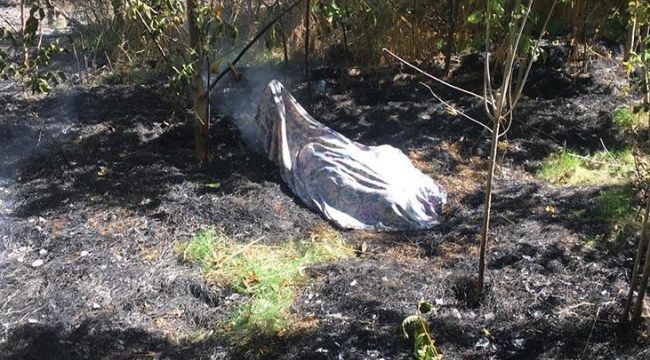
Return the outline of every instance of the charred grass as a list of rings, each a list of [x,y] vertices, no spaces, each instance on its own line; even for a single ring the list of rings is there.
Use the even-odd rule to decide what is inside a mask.
[[[300,100],[309,104],[316,118],[354,140],[368,144],[393,144],[411,156],[418,167],[448,188],[451,202],[445,223],[433,231],[379,234],[342,231],[337,234],[358,256],[307,255],[319,241],[311,236],[333,230],[323,219],[300,204],[282,182],[276,167],[245,149],[226,116],[217,116],[211,131],[214,158],[204,169],[193,166],[188,115],[162,99],[157,85],[80,88],[46,99],[26,101],[7,93],[0,112],[0,145],[6,212],[0,212],[0,300],[5,329],[1,335],[0,358],[37,358],[68,359],[105,358],[282,358],[411,359],[411,345],[399,337],[399,324],[422,298],[436,305],[428,316],[432,334],[446,358],[647,358],[647,339],[617,333],[615,324],[627,286],[637,231],[615,236],[624,245],[596,247],[584,242],[587,237],[609,239],[618,231],[606,218],[633,216],[623,184],[557,186],[534,176],[545,160],[565,148],[584,158],[603,150],[601,140],[612,155],[626,150],[625,140],[611,130],[619,98],[597,83],[599,74],[575,84],[556,69],[536,68],[501,155],[495,196],[488,268],[489,289],[480,303],[473,303],[471,294],[483,195],[480,185],[489,145],[480,128],[445,111],[411,75],[395,77],[399,69],[368,71],[347,79],[327,78],[325,90],[307,97],[299,80],[290,85]],[[289,288],[290,296],[281,296],[281,314],[288,323],[255,321],[255,293],[284,294],[272,287]],[[482,106],[473,100],[434,86],[434,90],[474,117],[481,117]],[[268,260],[292,276],[261,285],[265,275],[260,265]],[[243,82],[217,91],[235,97],[249,91]],[[481,83],[459,74],[457,84],[476,91]],[[255,336],[255,323],[271,327],[274,336]],[[246,79],[264,79],[252,69],[242,69]],[[242,330],[235,347],[227,331]],[[209,224],[216,228],[213,234],[204,231]],[[40,258],[42,266],[30,266]]]

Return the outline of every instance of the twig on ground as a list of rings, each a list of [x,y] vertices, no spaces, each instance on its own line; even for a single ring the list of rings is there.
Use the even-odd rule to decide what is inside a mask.
[[[581,357],[581,359],[583,359],[585,355],[588,348],[589,343],[593,333],[593,331],[598,320],[601,308],[600,306],[597,310],[595,318],[593,323],[588,337],[583,351]]]
[[[577,154],[567,153],[569,156],[581,159],[587,161],[604,165],[616,167],[624,167],[624,165],[616,163],[613,163],[592,159],[588,157],[579,155]]]
[[[591,306],[595,305],[595,304],[587,302],[582,302],[577,304],[563,308],[558,311],[558,314],[568,314],[570,311],[579,307],[586,306]],[[562,282],[566,284],[565,285],[569,283],[564,282]]]
[[[503,215],[501,214],[499,214],[499,218],[500,217],[508,222],[512,225],[517,225],[514,222]]]
[[[606,153],[613,159],[615,159],[613,155],[610,152],[605,145],[603,140],[601,139],[603,138],[599,138],[601,144]]]

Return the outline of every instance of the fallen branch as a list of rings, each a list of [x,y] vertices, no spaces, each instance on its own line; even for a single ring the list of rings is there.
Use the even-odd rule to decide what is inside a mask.
[[[617,163],[612,163],[589,158],[590,157],[583,156],[576,154],[568,153],[566,154],[572,157],[587,161],[603,165],[617,167],[624,167],[625,165]]]

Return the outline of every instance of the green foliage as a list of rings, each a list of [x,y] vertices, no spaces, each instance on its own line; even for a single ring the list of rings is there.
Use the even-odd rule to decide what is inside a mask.
[[[622,246],[628,242],[631,237],[636,237],[641,227],[640,223],[636,218],[637,201],[635,188],[629,186],[618,186],[606,188],[602,190],[594,197],[593,202],[594,206],[593,211],[579,211],[575,216],[590,221],[596,221],[603,224],[607,224],[608,231],[604,234],[594,234],[583,237],[583,240],[587,245],[607,248],[611,251],[620,251]]]
[[[414,355],[417,360],[438,360],[442,359],[442,355],[436,347],[433,339],[432,338],[429,324],[424,315],[432,310],[433,306],[429,303],[422,300],[418,303],[418,309],[416,313],[405,318],[402,322],[401,327],[403,336],[407,339],[412,337],[413,341],[413,351]]]
[[[23,29],[16,29],[0,28],[0,45],[7,45],[4,50],[0,49],[0,79],[17,78],[25,82],[34,93],[45,93],[51,91],[52,87],[66,80],[65,73],[58,71],[42,70],[49,65],[54,55],[67,51],[57,41],[44,44],[40,35],[42,22],[45,18],[45,10],[38,1],[26,1],[25,6],[30,9]]]
[[[222,18],[222,7],[216,4],[211,9],[210,2],[198,2],[193,14],[199,31],[199,45],[196,49],[189,45],[189,35],[186,23],[187,17],[184,0],[112,0],[113,17],[84,24],[71,38],[78,52],[96,57],[107,57],[116,76],[106,78],[124,81],[145,81],[153,76],[166,75],[169,80],[165,87],[173,96],[182,97],[191,79],[198,71],[205,70],[200,68],[206,58],[215,59],[223,55],[221,51],[224,44],[232,44],[239,34],[237,28]],[[219,71],[218,61],[211,60],[211,72]]]
[[[647,127],[647,113],[642,111],[636,111],[627,107],[620,107],[614,111],[612,118],[615,125],[621,130],[625,132],[634,132],[644,127]]]
[[[190,242],[182,246],[183,259],[187,261],[196,261],[203,265],[206,275],[213,280],[226,285],[236,292],[250,297],[249,301],[236,310],[228,327],[234,337],[239,338],[257,335],[272,335],[289,327],[292,321],[288,311],[296,295],[297,286],[305,280],[304,271],[305,267],[316,263],[348,257],[353,254],[352,249],[348,248],[338,233],[330,229],[323,228],[312,235],[311,239],[298,241],[292,240],[276,245],[264,245],[258,243],[261,239],[245,244],[238,243],[227,237],[223,232],[208,228],[194,236]]]
[[[203,264],[207,264],[210,259],[214,254],[216,249],[215,247],[219,239],[217,238],[222,235],[212,228],[210,228],[200,232],[193,237],[190,242],[184,245],[182,251],[183,260],[188,261],[194,261]]]
[[[594,200],[595,203],[598,208],[598,216],[601,220],[608,221],[618,221],[630,216],[634,213],[635,203],[635,193],[632,188],[627,187],[617,188],[612,188],[601,191]]]
[[[552,155],[544,161],[537,173],[537,176],[556,184],[565,185],[582,185],[613,184],[626,182],[630,180],[634,170],[634,157],[630,149],[615,152],[599,151],[589,156],[582,156],[574,153],[566,149],[564,149]]]

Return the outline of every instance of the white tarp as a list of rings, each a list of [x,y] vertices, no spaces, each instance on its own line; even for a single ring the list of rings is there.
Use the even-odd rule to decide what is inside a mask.
[[[389,145],[367,146],[354,142],[313,119],[284,88],[280,82],[273,80],[264,90],[255,119],[255,135],[256,147],[262,149],[266,155],[280,167],[282,178],[292,190],[308,207],[318,210],[342,228],[390,231],[428,229],[440,223],[440,208],[446,201],[446,195],[433,180],[416,169],[404,153]]]

